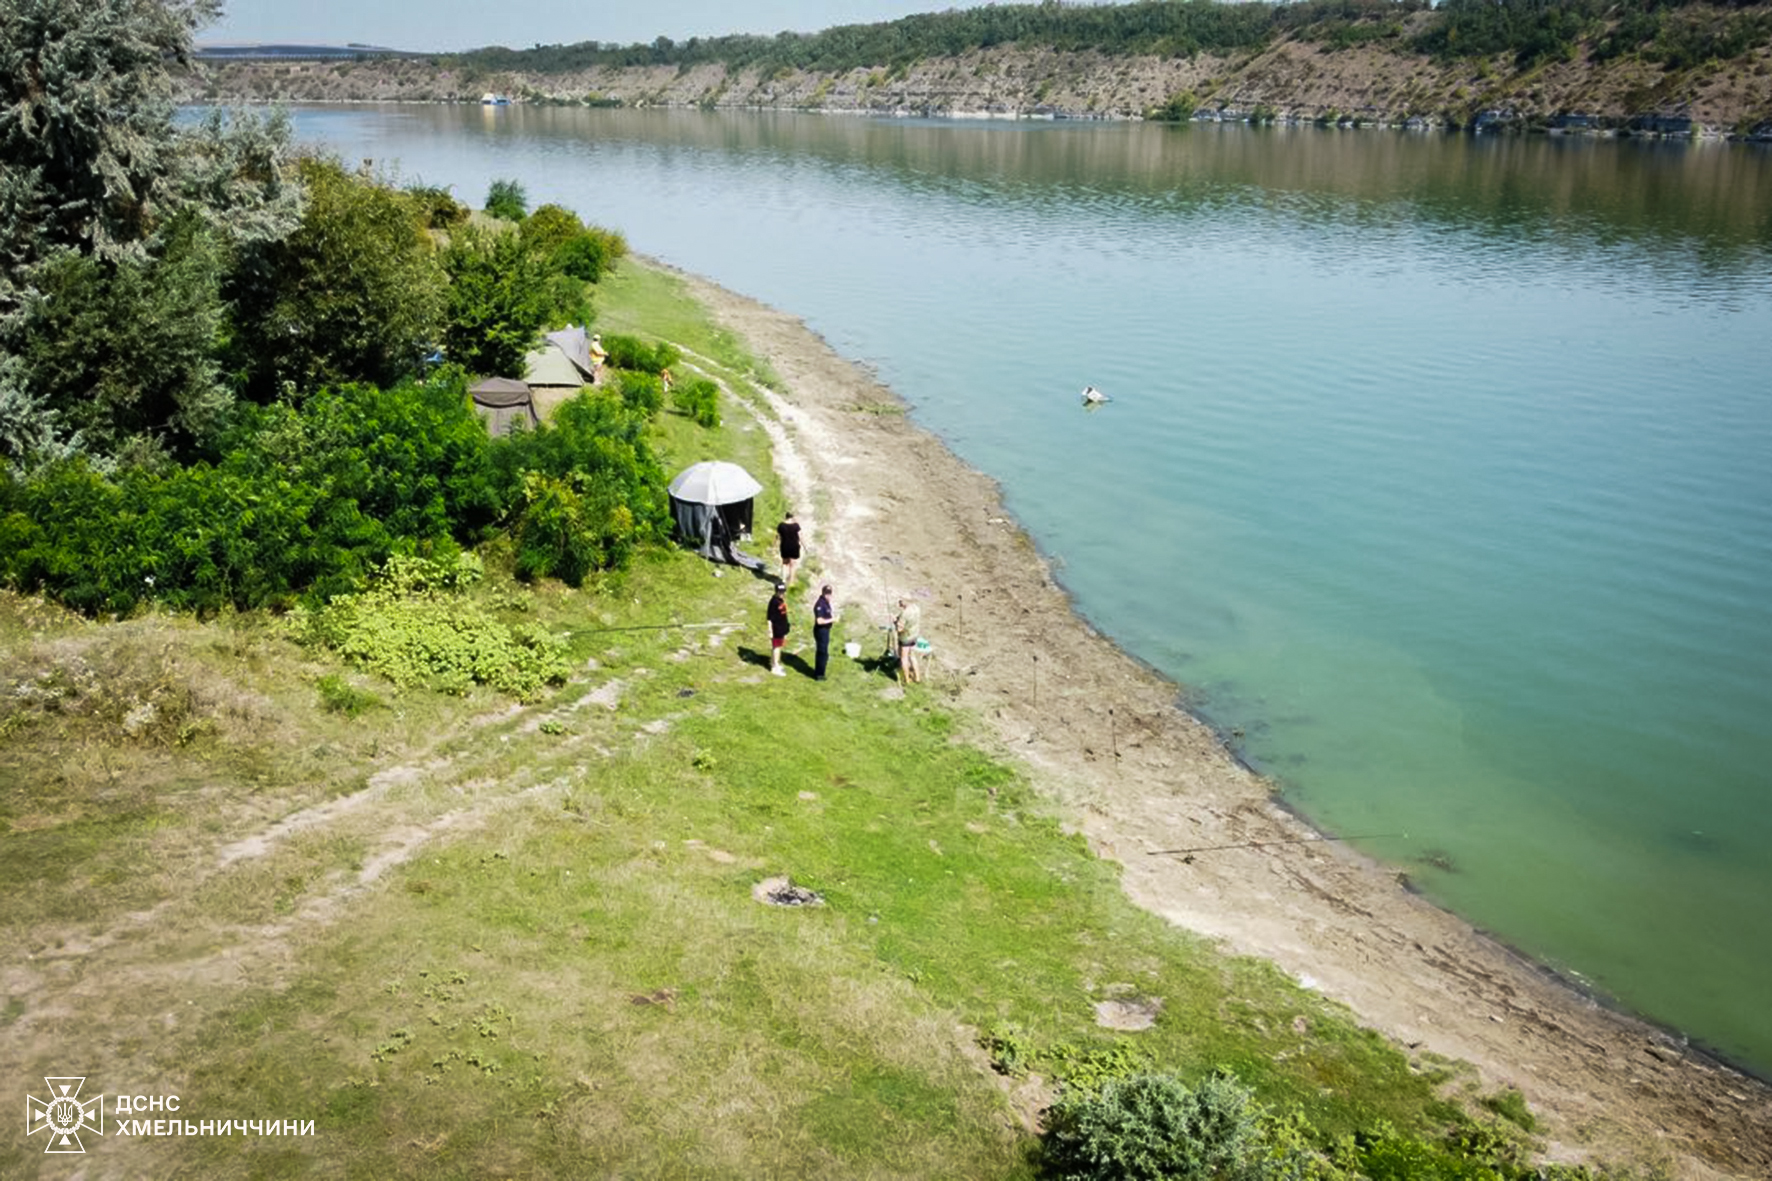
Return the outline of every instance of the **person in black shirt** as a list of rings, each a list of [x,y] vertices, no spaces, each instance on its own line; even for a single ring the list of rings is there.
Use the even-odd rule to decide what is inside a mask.
[[[822,681],[826,678],[831,630],[836,618],[831,600],[832,586],[825,584],[813,608],[815,641],[816,645],[815,678]]]
[[[801,528],[790,509],[778,527],[779,545],[783,569],[781,581],[786,585],[792,584],[798,560],[801,558]]]
[[[782,665],[782,649],[791,627],[784,595],[785,583],[777,582],[774,587],[774,592],[765,611],[771,634],[771,673],[777,677],[786,676]]]

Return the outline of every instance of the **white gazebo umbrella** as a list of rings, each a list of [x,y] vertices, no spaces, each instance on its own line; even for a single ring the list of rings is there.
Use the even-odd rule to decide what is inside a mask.
[[[742,467],[726,461],[703,461],[690,466],[677,476],[669,486],[670,495],[685,502],[716,506],[738,503],[752,498],[762,491],[762,486]]]

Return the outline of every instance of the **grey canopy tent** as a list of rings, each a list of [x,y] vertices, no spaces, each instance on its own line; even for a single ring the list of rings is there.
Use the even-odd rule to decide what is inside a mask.
[[[519,423],[529,429],[534,429],[539,423],[530,386],[524,381],[495,377],[483,380],[470,388],[469,393],[476,411],[485,422],[490,435],[495,438],[506,436]]]
[[[753,497],[762,490],[760,484],[738,465],[724,461],[702,461],[684,470],[669,485],[670,505],[679,535],[695,546],[702,556],[761,571],[766,563],[737,549],[737,539],[750,533],[753,519]]]

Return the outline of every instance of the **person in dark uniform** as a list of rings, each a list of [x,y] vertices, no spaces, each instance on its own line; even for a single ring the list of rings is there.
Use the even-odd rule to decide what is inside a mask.
[[[831,631],[836,618],[831,600],[832,586],[825,583],[813,608],[815,641],[816,645],[815,678],[821,681],[826,678]]]
[[[779,546],[783,569],[782,582],[786,585],[791,585],[797,564],[802,555],[801,544],[801,527],[790,509],[778,527]]]
[[[786,676],[782,665],[782,649],[791,626],[784,594],[786,587],[784,583],[778,582],[774,585],[774,592],[765,611],[771,634],[771,674],[779,677]]]

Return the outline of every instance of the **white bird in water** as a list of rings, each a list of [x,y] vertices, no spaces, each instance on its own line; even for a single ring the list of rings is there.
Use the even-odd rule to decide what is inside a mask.
[[[1088,406],[1097,406],[1109,401],[1108,397],[1095,387],[1091,385],[1085,387],[1081,394],[1083,405]]]

